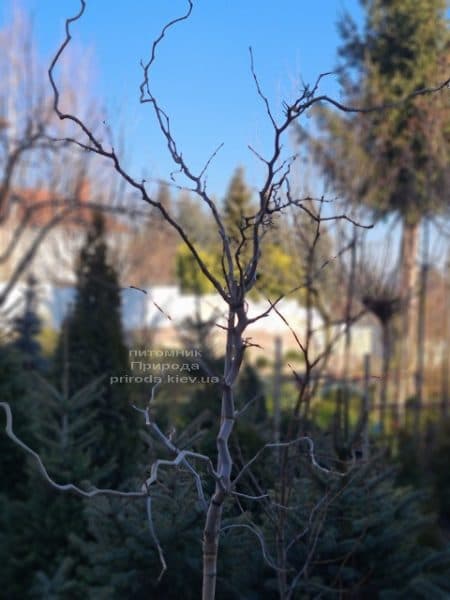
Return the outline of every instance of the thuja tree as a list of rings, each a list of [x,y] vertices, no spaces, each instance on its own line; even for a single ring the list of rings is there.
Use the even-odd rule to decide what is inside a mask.
[[[42,349],[38,337],[41,331],[41,322],[37,312],[37,293],[36,289],[37,281],[31,274],[27,280],[27,285],[24,296],[25,303],[23,313],[14,320],[14,331],[15,337],[14,342],[14,346],[23,356],[25,370],[42,370],[45,366],[45,361],[42,355]]]
[[[272,128],[273,140],[268,156],[258,155],[265,170],[252,214],[246,215],[239,225],[240,242],[236,248],[219,209],[206,187],[205,174],[208,166],[215,154],[206,161],[205,167],[198,172],[193,170],[187,162],[172,134],[169,118],[152,91],[150,83],[150,72],[154,62],[158,45],[172,27],[188,18],[193,8],[192,2],[188,0],[186,13],[168,23],[152,46],[149,61],[143,64],[143,79],[140,89],[140,102],[152,110],[176,166],[190,183],[190,190],[211,214],[222,256],[222,271],[218,274],[211,272],[196,245],[171,211],[164,206],[148,189],[145,182],[127,170],[115,150],[73,113],[64,111],[55,77],[55,68],[71,38],[71,29],[76,21],[82,17],[86,4],[85,0],[81,0],[80,12],[66,21],[66,37],[51,63],[49,75],[54,94],[54,108],[60,119],[78,127],[81,137],[70,138],[71,142],[110,161],[111,165],[141,197],[144,202],[157,209],[178,234],[193,256],[199,269],[222,299],[226,310],[225,322],[219,324],[225,332],[225,356],[221,375],[210,372],[220,386],[220,413],[214,461],[208,456],[185,449],[177,444],[177,437],[163,433],[153,418],[151,405],[155,392],[153,388],[148,407],[135,406],[148,429],[164,446],[171,458],[153,461],[149,475],[138,489],[128,492],[94,488],[87,491],[74,484],[61,485],[50,478],[39,456],[21,442],[13,433],[10,407],[1,403],[7,415],[7,433],[12,440],[33,455],[45,477],[57,490],[74,492],[86,497],[105,495],[141,499],[146,502],[150,532],[156,544],[163,570],[165,566],[163,550],[157,538],[155,525],[152,516],[152,497],[160,472],[173,466],[180,467],[187,471],[194,482],[199,504],[204,509],[203,528],[203,571],[202,594],[204,600],[215,598],[218,564],[219,537],[225,528],[222,521],[224,511],[245,492],[240,490],[240,473],[249,468],[244,465],[241,470],[233,468],[235,463],[230,442],[236,423],[245,408],[244,399],[236,397],[235,388],[246,350],[251,343],[246,335],[248,326],[265,317],[277,303],[277,299],[268,304],[267,310],[250,318],[248,313],[246,297],[256,285],[258,270],[265,260],[264,235],[270,228],[275,216],[288,209],[309,210],[303,199],[295,197],[289,184],[289,176],[294,157],[285,154],[283,141],[289,127],[318,102],[339,104],[327,96],[317,94],[321,77],[313,87],[304,86],[292,102],[284,104],[282,117],[276,118],[262,91],[252,62],[251,68],[258,95],[262,101]],[[308,453],[314,468],[330,471],[321,467],[314,456],[314,441],[309,437],[303,436],[288,443]],[[260,539],[260,535],[251,525],[245,524]],[[259,501],[258,497],[247,496],[247,501]],[[309,211],[314,219],[321,219],[316,213]],[[349,111],[358,111],[358,108],[342,107]],[[268,448],[275,448],[280,444],[271,444]],[[211,404],[218,400],[211,396]],[[204,486],[208,476],[209,484]]]
[[[120,312],[121,302],[118,275],[110,262],[105,234],[104,216],[97,212],[87,230],[85,242],[78,256],[76,293],[74,303],[63,325],[55,354],[55,379],[58,387],[72,395],[95,379],[103,377],[102,393],[98,397],[100,419],[102,427],[95,450],[94,463],[102,468],[115,459],[123,474],[134,462],[139,441],[134,433],[132,423],[137,418],[129,405],[128,391],[121,386],[110,385],[108,379],[112,376],[126,375],[129,366],[128,351],[125,344]]]

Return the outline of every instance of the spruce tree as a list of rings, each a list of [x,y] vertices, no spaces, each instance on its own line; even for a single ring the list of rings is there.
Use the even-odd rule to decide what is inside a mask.
[[[37,470],[35,461],[27,460],[27,467],[22,473],[26,492],[6,507],[8,518],[5,522],[4,534],[7,541],[8,553],[3,557],[0,551],[3,566],[0,582],[18,597],[47,597],[45,593],[51,591],[55,598],[64,597],[63,592],[71,592],[70,598],[84,598],[82,583],[76,575],[76,569],[84,562],[79,550],[70,543],[71,536],[75,533],[87,542],[87,524],[83,512],[85,501],[71,494],[62,494],[52,489]],[[61,392],[42,378],[36,378],[34,393],[36,408],[35,439],[31,445],[39,454],[52,478],[59,483],[74,483],[87,489],[90,484],[98,485],[109,478],[113,466],[112,462],[99,470],[94,464],[96,445],[101,435],[97,407],[101,392],[98,380],[89,383],[70,397],[67,396],[67,387]],[[27,523],[27,527],[19,527],[18,523]],[[33,588],[34,595],[29,596]]]
[[[25,301],[23,311],[12,322],[12,334],[0,341],[0,398],[9,403],[12,411],[17,435],[27,443],[33,445],[35,437],[37,415],[34,395],[35,383],[35,373],[44,369],[47,364],[43,358],[40,344],[37,338],[41,330],[41,322],[37,312],[36,281],[33,276],[29,276],[24,296]],[[0,493],[4,492],[11,500],[20,498],[26,488],[25,465],[26,461],[23,452],[4,436],[0,435],[0,471],[2,475],[0,483]],[[5,420],[1,415],[0,423],[2,430]]]
[[[288,505],[298,508],[280,514],[277,530],[272,516],[264,516],[263,528],[270,552],[275,557],[276,540],[285,540],[287,581],[295,585],[294,598],[381,598],[426,600],[433,598],[448,598],[450,591],[450,547],[436,542],[436,515],[425,511],[425,493],[395,485],[395,471],[382,462],[379,456],[371,461],[354,465],[345,476],[337,477],[322,473],[305,465],[299,455],[292,455],[292,486]],[[322,464],[327,463],[330,456],[325,440],[321,440],[320,455]],[[275,573],[272,580],[268,578],[265,583],[269,589],[274,583]],[[295,573],[303,574],[295,581]]]
[[[95,379],[104,377],[102,393],[98,401],[98,416],[102,430],[97,441],[94,456],[94,464],[105,467],[114,458],[117,462],[116,483],[120,480],[119,471],[128,473],[134,463],[138,449],[137,418],[129,403],[129,395],[126,386],[110,384],[110,377],[126,376],[129,371],[128,352],[125,344],[120,312],[121,300],[117,273],[108,261],[104,219],[97,213],[88,231],[85,243],[80,253],[77,269],[77,282],[75,302],[63,325],[55,356],[55,374],[57,383],[61,382],[67,371],[68,395],[72,395]]]
[[[27,443],[32,443],[34,439],[33,430],[35,413],[31,399],[31,379],[26,376],[22,365],[23,361],[22,355],[13,348],[11,344],[0,343],[0,396],[3,401],[9,403],[14,418],[16,434]],[[5,493],[8,498],[21,497],[26,486],[24,479],[25,457],[22,451],[18,448],[3,434],[6,423],[6,419],[2,410],[0,417],[0,429],[2,433],[0,437],[0,494]]]
[[[156,546],[150,534],[145,508],[141,502],[125,503],[116,499],[98,498],[86,505],[91,539],[87,543],[73,538],[89,561],[88,566],[80,570],[84,579],[89,585],[90,597],[100,600],[114,600],[124,598],[143,600],[150,598],[169,600],[195,600],[201,597],[201,530],[202,512],[199,508],[192,480],[183,470],[176,472],[168,470],[161,473],[161,485],[152,486],[152,514],[153,526],[163,550],[168,570],[159,580],[161,565]],[[266,598],[272,600],[276,596],[265,593],[261,580],[262,572],[260,556],[253,556],[255,549],[254,536],[244,529],[227,531],[222,538],[223,551],[220,558],[219,568],[221,584],[217,591],[217,600],[232,600]],[[226,511],[225,524],[234,523],[240,519]]]
[[[40,346],[36,338],[40,330],[40,322],[35,311],[35,282],[30,276],[26,290],[24,311],[12,323],[12,341],[9,337],[0,341],[0,398],[10,405],[14,421],[14,430],[18,437],[32,447],[36,447],[36,423],[38,415],[35,404],[35,371],[43,366]],[[23,514],[23,505],[30,496],[30,484],[27,469],[27,459],[22,449],[16,446],[4,433],[6,421],[3,411],[0,417],[0,474],[0,589],[8,593],[7,598],[19,598],[26,597],[26,585],[29,580],[30,575],[26,573],[19,574],[23,553],[28,549],[18,533],[24,530],[20,525]]]

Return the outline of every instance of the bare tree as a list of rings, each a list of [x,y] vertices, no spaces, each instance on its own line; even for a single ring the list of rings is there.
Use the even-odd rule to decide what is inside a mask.
[[[302,371],[296,370],[289,364],[297,390],[295,403],[290,410],[285,409],[287,424],[280,426],[280,417],[276,413],[275,443],[268,444],[263,450],[274,450],[272,458],[268,458],[277,482],[275,489],[269,495],[253,468],[263,455],[262,451],[248,461],[244,460],[243,451],[235,437],[236,461],[241,470],[238,476],[246,493],[240,496],[244,498],[258,498],[269,527],[268,538],[272,540],[276,559],[265,560],[275,570],[280,599],[291,599],[307,576],[310,565],[314,557],[318,539],[322,535],[325,516],[330,505],[335,499],[334,494],[325,490],[313,504],[306,491],[301,489],[302,475],[313,469],[316,477],[324,482],[347,475],[354,461],[354,442],[362,432],[367,422],[367,410],[364,414],[351,440],[346,440],[346,453],[334,452],[331,446],[318,448],[310,461],[304,461],[311,449],[310,443],[313,437],[312,405],[318,399],[322,384],[326,381],[329,360],[336,345],[362,314],[355,311],[350,316],[344,305],[339,312],[333,298],[329,297],[333,273],[344,255],[351,250],[351,243],[335,248],[325,241],[327,232],[321,216],[325,203],[322,198],[314,202],[311,198],[305,201],[307,212],[293,212],[296,251],[300,257],[299,279],[306,312],[305,330],[295,331],[284,314],[281,303],[273,305],[273,310],[289,330],[295,341],[302,361]],[[300,567],[292,560],[305,543],[309,548],[305,561]],[[260,538],[265,558],[270,554]],[[303,526],[299,527],[299,514],[304,518]],[[251,522],[245,526],[251,529]],[[309,516],[303,517],[305,510]]]
[[[259,263],[263,260],[261,243],[275,215],[291,206],[303,210],[319,224],[322,219],[307,207],[308,201],[292,197],[289,187],[289,176],[294,157],[282,155],[282,139],[290,125],[318,101],[333,101],[325,97],[315,97],[321,78],[320,76],[313,88],[305,87],[297,99],[284,107],[284,117],[280,123],[276,121],[266,97],[262,91],[254,68],[253,55],[250,50],[251,70],[258,94],[264,105],[273,128],[274,148],[269,158],[258,157],[265,167],[266,174],[259,192],[259,206],[253,215],[243,218],[239,226],[240,240],[231,239],[216,204],[207,191],[205,179],[206,170],[218,151],[214,151],[199,174],[192,171],[172,135],[169,118],[151,91],[149,79],[150,70],[155,60],[157,48],[169,28],[189,17],[193,7],[190,0],[186,14],[169,22],[153,44],[149,61],[143,65],[143,81],[140,88],[140,101],[151,106],[175,164],[192,185],[189,191],[197,196],[210,210],[215,223],[222,248],[222,275],[220,279],[208,269],[192,240],[163,203],[150,195],[144,182],[137,180],[125,170],[113,147],[109,148],[79,117],[61,109],[60,94],[54,78],[54,68],[71,38],[71,24],[82,16],[86,3],[82,0],[79,14],[66,21],[66,38],[51,64],[49,74],[54,93],[54,108],[60,119],[77,123],[86,139],[69,138],[74,144],[111,160],[115,170],[125,178],[132,187],[139,191],[144,201],[159,210],[166,221],[176,230],[195,258],[199,268],[227,304],[225,365],[220,381],[222,390],[220,427],[217,439],[218,460],[215,468],[207,457],[190,455],[177,449],[151,420],[149,409],[141,409],[148,424],[176,457],[173,461],[156,461],[151,477],[144,487],[150,494],[150,485],[156,480],[158,468],[163,465],[183,463],[193,473],[198,489],[199,499],[205,504],[206,512],[203,542],[203,600],[214,598],[217,578],[217,560],[223,510],[227,499],[238,494],[237,485],[242,475],[232,478],[233,464],[229,443],[239,413],[235,405],[234,388],[249,341],[244,336],[249,325],[264,317],[274,308],[281,298],[271,302],[267,311],[250,319],[247,313],[246,295],[255,286]],[[198,478],[190,462],[193,457],[205,461],[215,482],[215,491],[207,503]],[[314,465],[319,466],[314,457],[314,445],[311,438],[302,436],[299,440],[291,440],[290,447],[306,440]],[[330,218],[351,220],[345,214]]]
[[[389,270],[386,260],[377,261],[363,255],[358,263],[357,283],[356,288],[361,301],[369,313],[373,314],[378,321],[381,329],[382,349],[382,364],[379,391],[379,421],[382,432],[385,428],[386,422],[386,413],[391,374],[391,363],[393,355],[393,320],[401,309],[402,305],[397,275],[395,271]],[[397,414],[397,409],[395,409],[394,418]]]
[[[169,30],[179,23],[188,19],[193,8],[193,0],[188,0],[185,14],[168,22],[152,45],[149,60],[142,64],[143,78],[140,88],[140,101],[152,109],[175,166],[189,182],[189,190],[212,214],[222,252],[222,273],[211,272],[191,238],[170,209],[150,193],[145,182],[126,169],[118,153],[105,136],[88,125],[85,120],[66,108],[55,78],[55,69],[71,40],[73,24],[83,16],[86,0],[80,0],[80,11],[66,20],[65,39],[50,64],[49,75],[54,97],[53,107],[60,120],[78,128],[80,135],[70,133],[63,139],[78,148],[109,160],[113,168],[140,196],[143,201],[160,212],[161,216],[178,234],[193,255],[200,270],[221,297],[226,308],[225,340],[225,361],[223,371],[218,379],[221,390],[221,413],[217,440],[217,461],[214,465],[210,457],[176,447],[170,436],[164,434],[153,419],[151,410],[155,389],[154,387],[147,407],[135,407],[142,415],[146,426],[173,456],[173,460],[157,460],[152,466],[150,476],[138,491],[122,492],[96,489],[85,491],[71,484],[61,486],[49,478],[39,457],[14,435],[9,407],[5,403],[1,404],[7,414],[7,435],[34,457],[48,482],[61,491],[74,492],[87,497],[103,494],[146,499],[150,532],[158,547],[163,571],[166,567],[163,551],[158,542],[151,511],[152,487],[158,480],[159,470],[166,467],[182,467],[192,476],[200,502],[205,510],[203,538],[203,600],[212,600],[215,596],[217,577],[217,563],[224,507],[227,502],[234,501],[245,495],[248,501],[262,500],[266,494],[249,496],[239,488],[243,477],[264,451],[276,448],[286,451],[296,448],[306,454],[313,469],[330,476],[334,476],[334,470],[321,464],[316,458],[314,442],[310,435],[289,436],[287,441],[268,443],[236,472],[230,441],[237,422],[247,405],[236,406],[235,387],[246,350],[252,343],[246,336],[247,328],[277,309],[282,297],[269,301],[267,310],[253,317],[248,316],[246,297],[257,283],[258,268],[264,261],[264,246],[262,242],[276,215],[288,209],[303,211],[318,225],[325,221],[344,220],[364,227],[346,214],[323,216],[319,210],[311,210],[311,199],[299,198],[292,193],[289,183],[290,172],[295,158],[284,151],[283,140],[291,125],[318,103],[327,103],[346,112],[368,112],[381,109],[377,107],[364,108],[345,106],[329,97],[318,93],[320,83],[324,75],[320,75],[313,86],[304,86],[294,100],[283,104],[283,117],[279,120],[275,117],[268,100],[261,88],[255,69],[253,55],[250,50],[251,72],[259,98],[264,105],[273,135],[272,149],[266,157],[251,149],[263,166],[264,174],[258,193],[258,204],[253,214],[243,217],[239,227],[239,239],[231,238],[215,202],[207,188],[205,174],[220,147],[213,152],[199,172],[192,170],[173,134],[169,117],[151,90],[150,75],[159,45]],[[198,466],[203,464],[214,483],[214,490],[210,497],[205,493]],[[301,575],[292,581],[286,598],[290,598]],[[252,527],[261,543],[264,556],[268,559],[262,536]],[[431,89],[416,91],[413,96],[429,93]],[[282,568],[268,560],[277,569]]]
[[[39,61],[34,47],[31,23],[23,12],[16,10],[10,23],[0,31],[0,166],[0,281],[4,284],[0,291],[0,308],[4,310],[16,285],[30,267],[43,243],[47,242],[59,225],[70,219],[78,222],[86,217],[89,208],[94,209],[103,208],[104,201],[98,191],[107,189],[108,209],[121,212],[110,187],[118,182],[106,184],[93,174],[91,156],[83,150],[75,153],[64,140],[55,145],[55,140],[62,136],[61,126],[53,111],[51,92],[45,84],[45,68]],[[89,97],[81,99],[75,91],[70,65],[64,61],[65,101],[75,110],[89,116],[90,122],[101,122],[105,119],[98,107]],[[82,60],[82,68],[77,69],[77,80],[82,89],[90,78],[88,65]]]

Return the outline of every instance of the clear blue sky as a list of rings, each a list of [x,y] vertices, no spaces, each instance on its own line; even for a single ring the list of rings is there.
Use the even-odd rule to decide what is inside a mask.
[[[224,146],[210,170],[209,189],[221,197],[234,168],[239,164],[245,165],[249,182],[257,187],[259,176],[257,162],[246,148],[250,143],[265,156],[270,151],[270,126],[256,93],[249,67],[248,45],[252,46],[261,83],[276,110],[283,100],[293,98],[300,81],[313,82],[319,73],[333,69],[336,63],[336,49],[339,43],[336,22],[345,9],[358,18],[360,14],[358,0],[246,0],[240,1],[196,0],[191,19],[172,29],[159,49],[159,57],[152,75],[153,90],[171,117],[173,131],[186,158],[196,169],[200,168],[217,145],[223,142]],[[107,108],[109,122],[117,133],[124,131],[128,161],[135,175],[166,178],[172,167],[149,106],[139,106],[137,89],[141,79],[139,60],[148,57],[151,42],[165,22],[184,11],[186,3],[180,0],[130,0],[126,1],[88,0],[85,15],[73,28],[74,42],[92,56],[93,85],[91,90]],[[38,49],[43,58],[48,59],[63,38],[64,19],[78,11],[78,0],[21,0],[18,4],[33,16]],[[0,5],[0,24],[7,19],[12,5],[5,0]],[[339,91],[331,78],[322,88],[337,96]]]

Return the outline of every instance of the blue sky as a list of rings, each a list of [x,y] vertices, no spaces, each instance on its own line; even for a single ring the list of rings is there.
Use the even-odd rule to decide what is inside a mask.
[[[173,130],[185,158],[198,170],[221,142],[225,145],[209,171],[209,189],[221,197],[235,166],[244,165],[251,186],[258,187],[261,173],[257,162],[246,147],[249,143],[265,156],[271,149],[270,126],[256,92],[250,72],[248,46],[252,46],[260,81],[276,112],[283,100],[293,98],[301,80],[312,83],[319,73],[332,69],[336,63],[336,49],[339,43],[336,22],[345,9],[358,19],[360,14],[358,0],[281,0],[274,2],[255,0],[238,1],[196,0],[191,19],[172,29],[159,49],[159,56],[152,75],[153,90],[170,116]],[[141,106],[138,101],[138,86],[141,80],[140,60],[148,56],[151,42],[165,22],[184,11],[186,3],[180,0],[129,0],[125,2],[106,0],[88,0],[85,15],[73,28],[74,45],[89,56],[92,81],[89,91],[104,104],[108,113],[108,122],[118,136],[121,132],[126,141],[127,162],[136,176],[167,178],[171,165],[167,150],[157,129],[149,106]],[[78,0],[21,0],[18,4],[33,16],[37,46],[42,57],[47,60],[63,38],[64,19],[78,11]],[[14,3],[3,2],[0,8],[0,18],[3,24]],[[330,77],[322,88],[338,97],[336,82]],[[73,80],[76,86],[77,74],[74,67]]]

